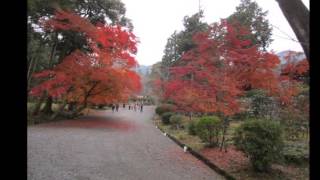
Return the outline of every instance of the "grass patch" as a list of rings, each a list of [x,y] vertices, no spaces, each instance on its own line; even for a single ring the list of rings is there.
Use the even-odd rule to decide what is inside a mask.
[[[188,134],[188,130],[187,129],[189,121],[190,120],[186,117],[184,117],[181,123],[181,128],[179,129],[175,129],[170,126],[172,125],[164,125],[161,121],[160,117],[159,116],[155,116],[154,119],[155,124],[164,131],[168,133],[177,139],[184,144],[188,145],[190,147],[194,150],[199,152],[201,150],[205,147],[205,145],[198,136],[193,136]]]
[[[309,163],[309,145],[307,142],[303,141],[286,141],[283,153],[285,161],[285,163],[289,164],[302,165],[306,163]]]

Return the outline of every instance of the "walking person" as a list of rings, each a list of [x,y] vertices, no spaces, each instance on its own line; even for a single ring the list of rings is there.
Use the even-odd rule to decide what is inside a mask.
[[[134,110],[135,112],[137,107],[135,103],[134,105]]]
[[[119,104],[116,104],[116,110],[118,113],[119,105]]]
[[[141,103],[140,106],[140,112],[143,112],[143,103]]]
[[[112,104],[112,112],[114,112],[115,108],[114,104]]]

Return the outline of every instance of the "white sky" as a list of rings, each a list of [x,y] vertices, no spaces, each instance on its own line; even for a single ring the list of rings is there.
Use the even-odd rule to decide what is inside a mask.
[[[190,16],[198,12],[199,6],[199,0],[122,0],[127,9],[126,16],[132,20],[135,35],[139,38],[140,42],[138,45],[138,52],[136,57],[140,65],[151,65],[161,60],[167,40],[175,30],[179,31],[183,29],[183,17],[187,15]],[[302,51],[300,44],[296,42],[278,37],[279,36],[286,38],[289,38],[286,34],[295,39],[297,39],[287,21],[281,11],[276,0],[255,0],[264,11],[266,10],[269,12],[267,18],[271,24],[281,29],[281,31],[276,28],[273,28],[273,38],[274,40],[269,49],[278,52],[285,50],[289,50]],[[210,24],[218,21],[222,18],[226,18],[233,13],[240,2],[240,0],[201,0],[201,7],[204,11],[204,21]],[[302,0],[307,7],[309,10],[309,0]]]

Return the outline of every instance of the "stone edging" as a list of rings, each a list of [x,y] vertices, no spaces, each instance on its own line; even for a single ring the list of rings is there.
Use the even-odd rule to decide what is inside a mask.
[[[235,180],[237,179],[222,169],[217,166],[208,159],[206,158],[202,155],[195,151],[191,148],[181,142],[171,135],[167,133],[162,129],[160,127],[156,126],[157,130],[158,129],[173,141],[178,145],[183,148],[186,147],[188,152],[208,166],[210,168],[216,172],[223,176],[228,180]]]

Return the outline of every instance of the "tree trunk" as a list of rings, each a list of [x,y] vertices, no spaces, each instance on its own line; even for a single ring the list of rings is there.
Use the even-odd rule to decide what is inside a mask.
[[[88,91],[84,90],[84,97],[83,104],[84,105],[80,106],[81,107],[77,109],[78,108],[74,108],[76,109],[73,113],[72,111],[72,117],[75,117],[79,115],[79,112],[80,114],[82,110],[83,111],[86,107],[87,109],[88,101],[89,97],[92,96],[92,92],[95,87],[99,84],[99,80],[98,82],[93,83],[91,88]]]
[[[83,110],[88,106],[86,104],[84,105],[79,108],[75,108],[74,112],[73,110],[71,117],[72,115],[72,118],[78,117]]]
[[[84,104],[78,108],[75,107],[73,113],[72,111],[72,115],[71,115],[73,118],[79,116],[79,115],[87,106],[87,101],[89,97],[89,95],[88,95],[86,96],[85,96],[84,100]]]
[[[56,51],[57,42],[57,38],[58,34],[56,32],[55,34],[55,40],[51,50],[49,62],[49,69],[52,69],[53,67],[53,61],[54,55]],[[51,114],[53,113],[52,108],[52,97],[50,96],[48,96],[46,102],[46,104],[43,111],[46,114]]]
[[[40,110],[41,110],[41,108],[42,104],[46,97],[46,92],[43,92],[43,93],[40,98],[37,104],[36,105],[34,110],[32,114],[34,115],[38,115]]]
[[[308,61],[310,62],[309,49],[309,24],[310,26],[309,19],[309,11],[306,7],[301,0],[277,0],[278,3],[284,15],[292,28],[300,43],[303,49]]]
[[[222,149],[225,143],[225,134],[226,130],[224,129],[226,129],[224,126],[223,130],[222,139],[220,146],[220,151],[222,151]]]
[[[55,41],[52,47],[50,55],[49,64],[49,68],[51,69],[53,65],[53,59],[56,51],[57,41],[57,32],[55,36]]]
[[[222,151],[222,149],[225,145],[225,135],[227,130],[228,124],[228,119],[225,118],[224,120],[223,129],[222,135],[222,139],[220,147],[220,151]]]
[[[209,133],[209,145],[210,147],[213,146],[214,142],[213,144],[212,136],[212,132],[211,129],[207,128],[209,129],[207,129]]]
[[[37,62],[38,62],[36,57],[32,57],[30,61],[30,63],[28,67],[28,70],[27,75],[28,81],[32,76],[32,74],[34,70],[34,68],[37,64]]]
[[[30,62],[28,67],[27,78],[27,89],[29,92],[30,84],[32,79],[32,75],[36,68],[38,64],[36,63],[40,62],[38,60],[38,56],[33,54],[30,54]],[[41,44],[39,44],[39,46],[37,48],[36,52],[40,52],[39,51],[41,47]]]
[[[215,137],[216,135],[216,146],[219,146],[219,132],[217,128],[215,131],[216,133]]]
[[[192,121],[192,112],[189,112],[189,120]]]
[[[65,101],[53,115],[52,113],[52,117],[51,115],[50,120],[54,120],[60,113],[61,115],[61,113],[64,109],[67,104],[67,101]]]
[[[46,100],[46,103],[44,109],[41,111],[45,114],[49,114],[48,115],[53,113],[52,107],[53,101],[52,97],[50,96],[48,96]]]
[[[30,63],[28,67],[27,78],[27,84],[28,82],[27,87],[28,92],[29,90],[32,77],[33,70],[34,68],[33,69],[34,66],[35,58],[31,58]]]
[[[74,111],[75,109],[75,107],[76,103],[74,102],[70,102],[68,105],[68,111]]]

